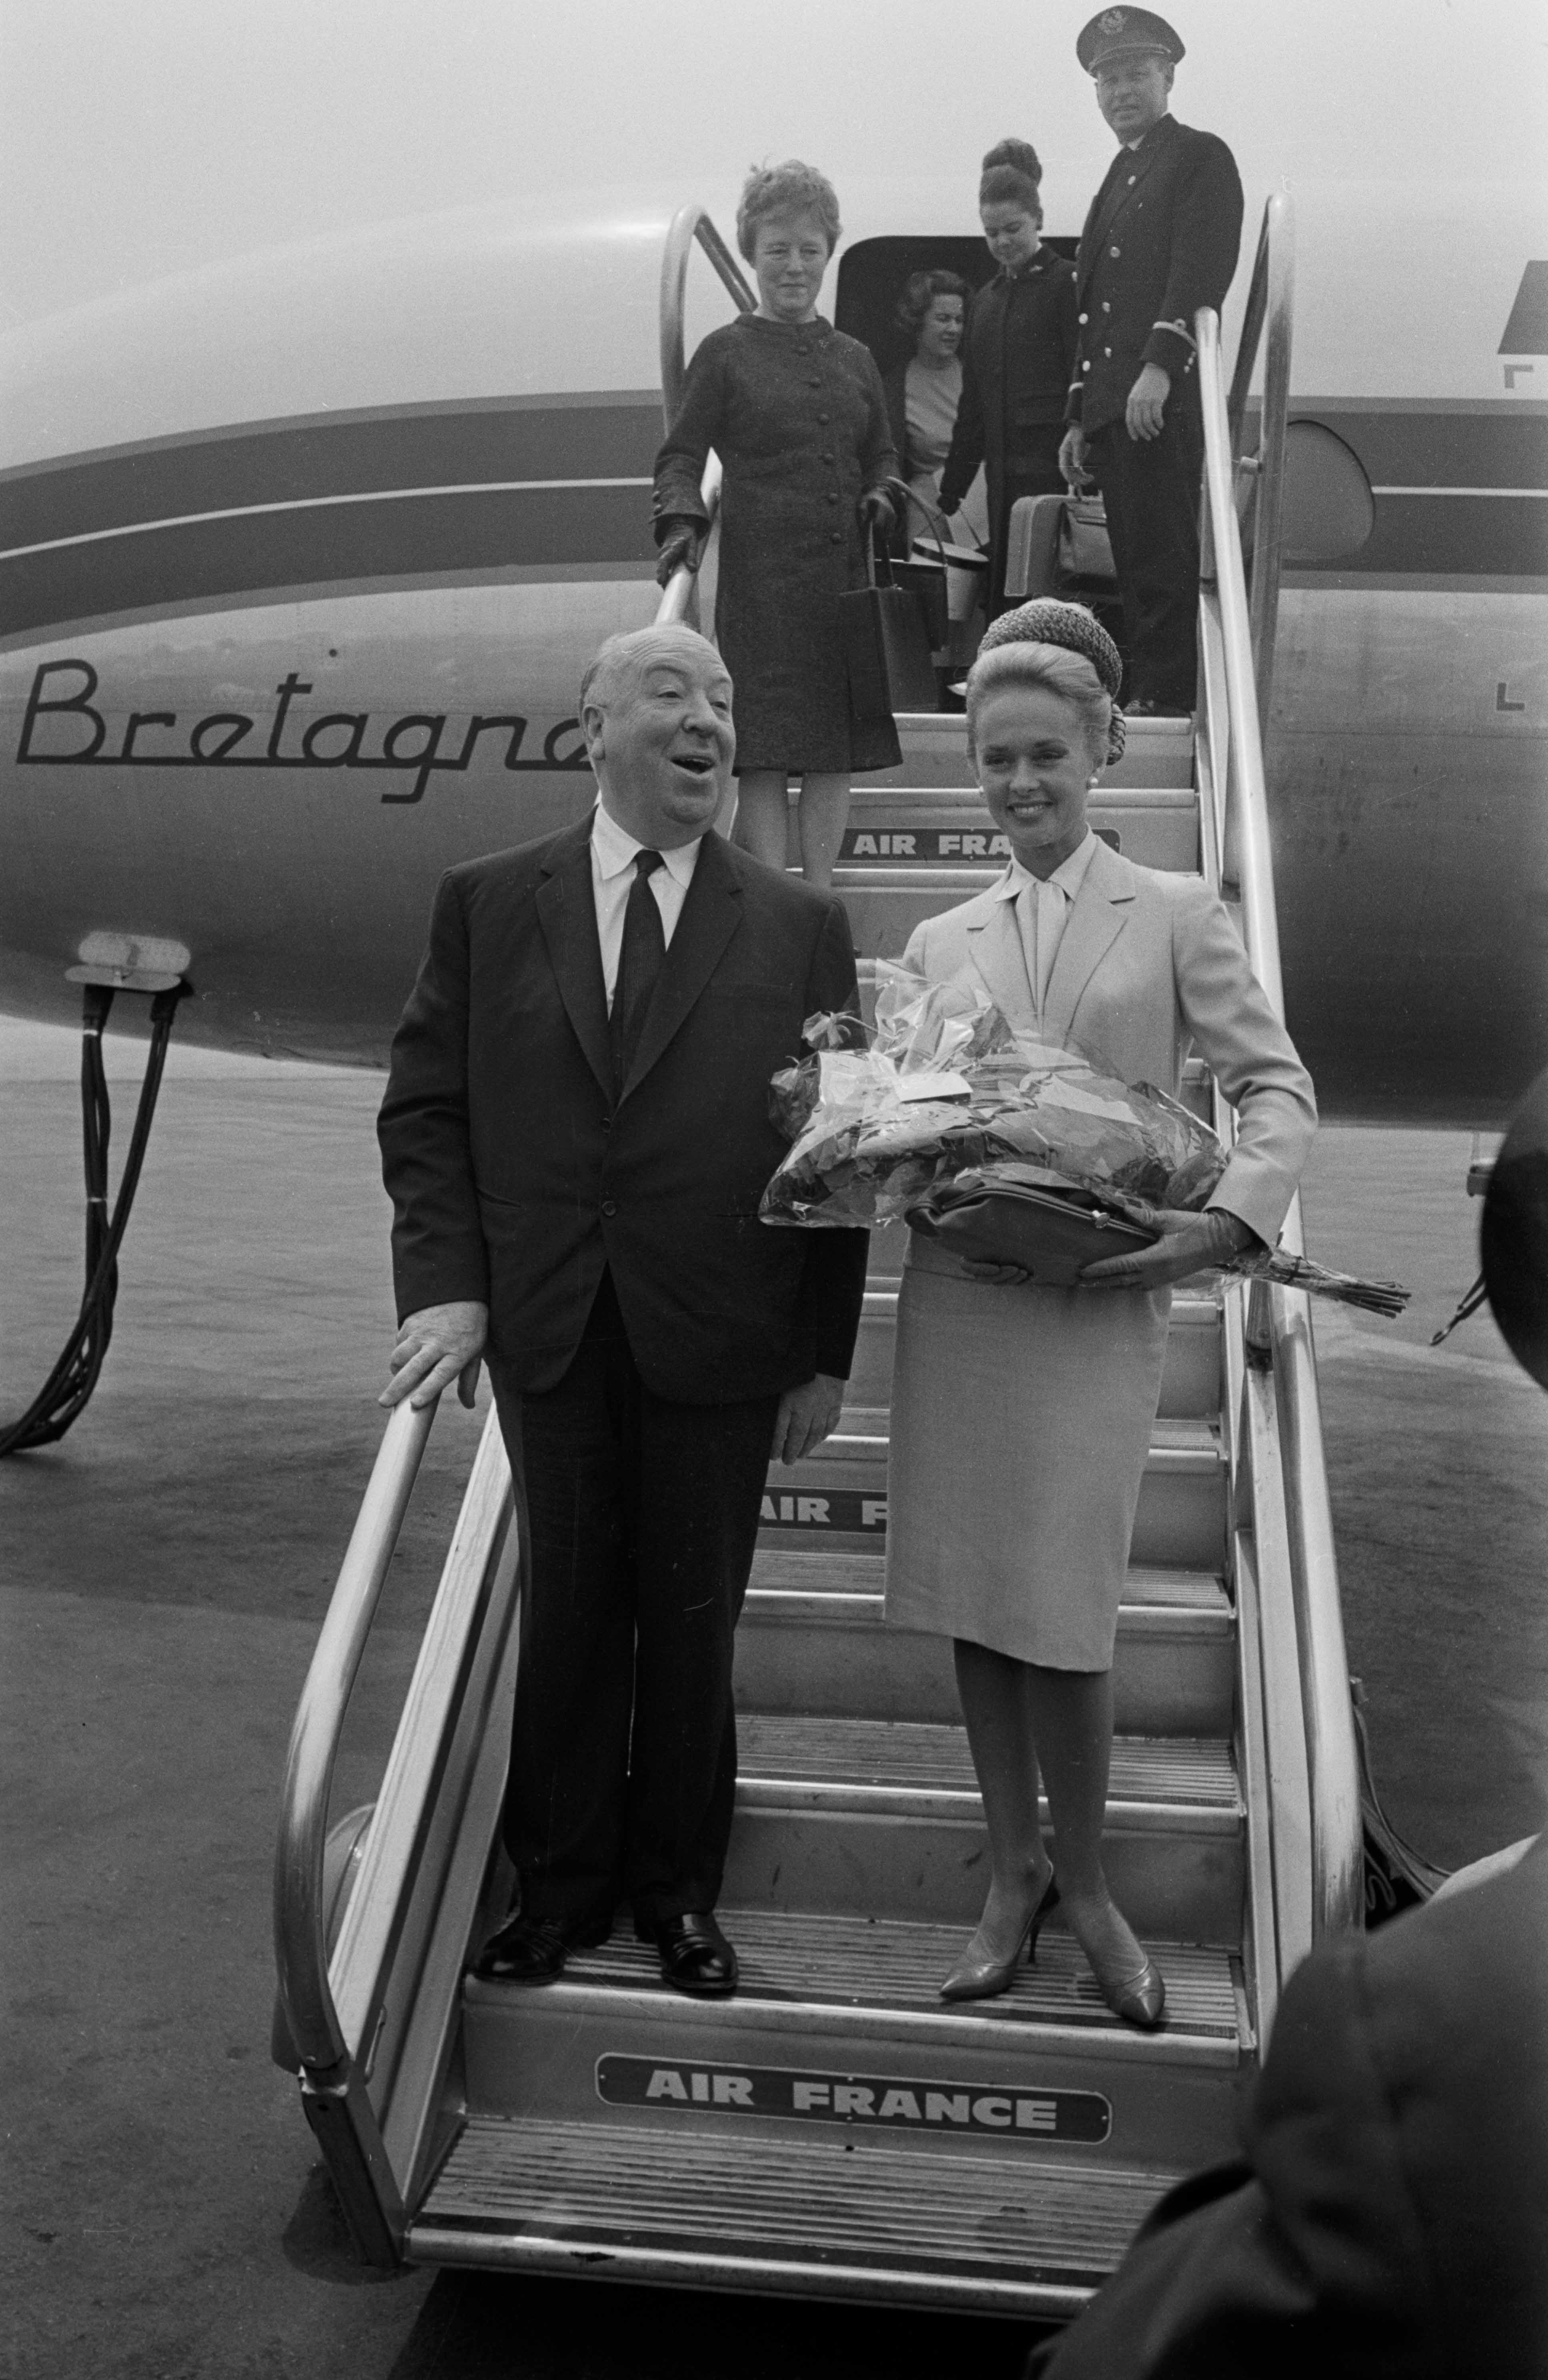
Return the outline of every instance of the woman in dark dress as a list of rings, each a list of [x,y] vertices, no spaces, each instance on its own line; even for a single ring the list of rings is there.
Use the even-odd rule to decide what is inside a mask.
[[[883,483],[897,470],[879,373],[869,350],[816,314],[816,298],[841,229],[836,195],[824,176],[796,160],[750,176],[737,212],[738,245],[758,281],[759,308],[708,334],[691,360],[682,404],[657,460],[655,506],[661,582],[685,559],[696,560],[708,524],[699,488],[710,447],[723,464],[715,635],[734,686],[739,806],[736,839],[756,856],[782,870],[786,862],[788,778],[801,776],[799,823],[804,875],[828,886],[846,824],[851,774],[897,764],[895,735],[868,743],[852,737],[846,674],[838,625],[838,596],[865,583],[865,544],[874,525],[889,536],[895,517]]]
[[[1067,492],[1058,459],[1077,341],[1075,271],[1069,261],[1041,246],[1040,165],[1030,144],[1007,139],[986,155],[980,186],[979,212],[986,242],[1001,271],[972,300],[963,346],[963,386],[952,443],[940,483],[939,508],[949,516],[959,507],[982,463],[986,470],[991,550],[989,612],[991,619],[1007,607],[1004,588],[1010,513],[1020,497]]]

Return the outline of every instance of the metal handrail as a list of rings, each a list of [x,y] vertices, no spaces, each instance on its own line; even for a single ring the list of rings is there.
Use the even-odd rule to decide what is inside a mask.
[[[1227,407],[1228,447],[1233,465],[1243,463],[1253,474],[1253,526],[1250,613],[1259,718],[1266,723],[1272,694],[1279,589],[1294,304],[1294,209],[1289,194],[1280,191],[1265,204]],[[1244,458],[1242,447],[1247,405],[1261,345],[1264,352],[1264,380],[1256,455]]]
[[[322,1880],[330,1792],[344,1718],[435,1415],[436,1402],[417,1409],[405,1401],[394,1409],[389,1419],[303,1689],[288,1748],[273,1878],[273,1937],[279,1991],[291,2038],[308,2075],[326,2080],[347,2063],[349,2049],[331,1990]]]
[[[679,210],[670,225],[662,255],[659,309],[660,359],[664,417],[669,431],[681,403],[686,370],[684,338],[686,274],[690,253],[695,242],[704,251],[741,311],[755,311],[758,300],[705,207],[691,201]]]
[[[756,311],[757,298],[707,210],[695,201],[680,208],[669,227],[662,256],[659,305],[659,345],[664,419],[669,431],[676,416],[685,382],[685,297],[687,266],[695,242],[704,250],[741,312]],[[697,572],[684,564],[674,573],[665,588],[654,620],[659,626],[684,620],[692,604]],[[701,484],[701,497],[707,516],[706,548],[718,516],[722,471],[719,457],[710,453]]]
[[[1272,1353],[1311,1805],[1312,1937],[1359,1925],[1362,1854],[1358,1765],[1310,1319],[1304,1294],[1276,1290],[1265,1297],[1255,1284],[1249,1336],[1264,1333]],[[1195,317],[1205,448],[1204,496],[1227,709],[1225,813],[1249,959],[1277,1016],[1285,1014],[1262,740],[1258,667],[1233,491],[1234,456],[1216,313],[1206,308]],[[1261,455],[1277,443],[1281,457],[1289,351],[1288,321],[1280,327],[1275,377],[1266,385]],[[1293,283],[1282,256],[1267,276],[1261,322],[1274,341],[1276,299],[1287,301]],[[1275,262],[1275,230],[1288,235],[1288,201],[1270,200],[1259,259]],[[1276,521],[1270,540],[1254,552],[1257,570],[1277,577]],[[1293,1253],[1303,1245],[1299,1198],[1292,1203],[1282,1237]],[[1251,377],[1251,358],[1239,362],[1238,382]],[[1277,422],[1269,421],[1270,400],[1280,403]]]

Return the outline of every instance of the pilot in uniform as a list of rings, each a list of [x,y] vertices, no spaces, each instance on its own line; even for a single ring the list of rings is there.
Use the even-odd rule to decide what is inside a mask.
[[[1194,703],[1203,431],[1192,324],[1200,307],[1221,308],[1237,265],[1243,213],[1242,187],[1231,152],[1217,137],[1179,125],[1166,110],[1182,42],[1164,18],[1146,9],[1112,6],[1087,22],[1077,41],[1077,58],[1095,80],[1098,106],[1121,145],[1087,215],[1077,257],[1078,347],[1060,465],[1072,485],[1086,471],[1102,491],[1124,613],[1128,660],[1126,707],[1131,712],[1187,713]]]

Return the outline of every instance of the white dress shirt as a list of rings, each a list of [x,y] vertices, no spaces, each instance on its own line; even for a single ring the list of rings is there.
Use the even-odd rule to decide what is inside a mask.
[[[590,850],[593,889],[607,1002],[610,1015],[620,965],[626,906],[635,878],[635,855],[647,846],[620,825],[599,800],[593,815]],[[661,916],[665,944],[670,945],[696,863],[700,838],[662,852],[663,865],[647,879]]]
[[[1006,877],[993,890],[994,898],[1014,902],[1034,1014],[1041,1019],[1055,961],[1070,912],[1080,891],[1095,847],[1096,836],[1089,828],[1080,845],[1044,880],[1035,876],[1012,856]]]

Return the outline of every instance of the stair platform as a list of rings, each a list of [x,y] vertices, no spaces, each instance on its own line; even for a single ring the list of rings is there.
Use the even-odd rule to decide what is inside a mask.
[[[939,2153],[937,2159],[854,2138],[834,2143],[680,2133],[659,2127],[525,2121],[481,2115],[468,2119],[407,2236],[409,2260],[710,2288],[836,2297],[1056,2317],[1076,2313],[1117,2262],[1133,2231],[1177,2173],[1069,2168]]]
[[[926,1909],[937,1922],[957,1925],[977,1922],[987,1885],[987,1840],[964,1729],[945,1723],[759,1712],[740,1715],[737,1811],[723,1894],[729,1904],[904,1919]],[[1228,1744],[1209,1739],[1119,1737],[1113,1746],[1104,1855],[1114,1896],[1141,1935],[1233,1947],[1240,1939],[1243,1851],[1242,1804]]]

